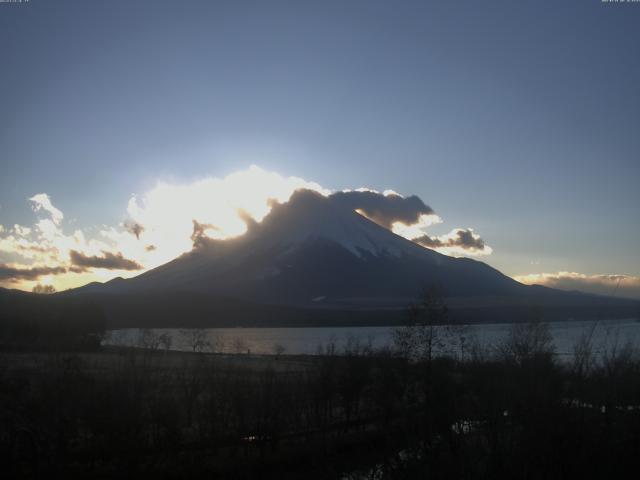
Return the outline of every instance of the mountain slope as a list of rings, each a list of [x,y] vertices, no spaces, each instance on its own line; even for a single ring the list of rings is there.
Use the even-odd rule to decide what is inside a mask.
[[[287,204],[277,205],[261,224],[252,223],[244,236],[224,241],[201,239],[193,251],[135,278],[91,287],[96,291],[120,292],[179,291],[208,292],[235,298],[265,303],[302,305],[323,303],[330,304],[356,298],[364,299],[395,298],[404,303],[417,295],[422,288],[438,284],[450,296],[514,295],[528,288],[483,263],[467,259],[449,257],[420,246],[399,236],[356,213],[336,206],[329,199],[310,191],[298,191]]]
[[[546,319],[631,317],[640,313],[640,302],[622,300],[521,284],[483,263],[469,259],[449,257],[420,246],[393,233],[353,211],[336,206],[330,199],[310,191],[297,191],[287,203],[274,206],[271,212],[261,223],[249,222],[247,234],[223,241],[195,237],[193,250],[170,262],[131,279],[115,279],[104,284],[94,283],[62,294],[86,296],[102,305],[112,325],[125,326],[250,325],[257,326],[393,324],[407,320],[402,311],[425,287],[439,286],[447,297],[452,319],[469,322],[513,321],[529,318],[534,308]]]

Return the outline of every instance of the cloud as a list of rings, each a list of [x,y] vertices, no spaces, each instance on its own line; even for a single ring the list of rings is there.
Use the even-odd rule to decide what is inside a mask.
[[[464,229],[457,228],[445,235],[432,237],[428,235],[424,235],[413,239],[413,241],[428,248],[435,249],[443,253],[450,255],[469,253],[477,255],[487,255],[492,253],[492,249],[485,242],[485,241],[470,228]]]
[[[382,193],[367,188],[337,192],[328,196],[332,201],[340,206],[354,210],[385,228],[391,230],[395,233],[423,246],[448,255],[489,255],[493,251],[482,238],[471,229],[456,228],[446,235],[438,236],[432,236],[427,233],[427,228],[442,221],[433,209],[416,196],[404,197],[393,190],[387,190]]]
[[[360,189],[353,191],[341,191],[330,195],[331,200],[336,204],[349,209],[358,211],[366,217],[387,229],[392,230],[394,223],[398,222],[409,225],[419,222],[422,216],[435,215],[435,212],[418,197],[414,195],[408,197],[404,197],[394,191],[388,190],[383,193],[368,189]]]
[[[75,250],[71,250],[69,253],[70,258],[73,265],[83,268],[97,268],[113,270],[140,270],[144,268],[140,263],[130,259],[124,258],[121,252],[115,253],[115,254],[107,251],[103,251],[101,256],[89,256]]]
[[[27,268],[11,266],[6,264],[0,264],[0,281],[18,282],[22,280],[36,280],[42,276],[51,275],[55,275],[64,273],[68,270],[62,266],[50,267],[45,266],[35,267],[27,267]]]
[[[423,214],[418,218],[417,222],[411,224],[407,224],[400,221],[395,221],[392,225],[391,229],[394,233],[410,240],[415,241],[415,239],[426,235],[427,228],[435,224],[442,223],[442,219],[438,216],[434,214]]]
[[[37,212],[43,210],[49,213],[54,224],[58,226],[64,217],[63,213],[58,209],[54,207],[49,197],[46,193],[39,193],[28,199],[33,203],[32,209]]]
[[[13,231],[19,236],[26,236],[30,235],[31,231],[32,231],[31,228],[22,226],[17,224],[15,224],[13,228]],[[0,232],[2,232],[2,229],[0,229]]]
[[[144,228],[141,224],[134,222],[129,222],[131,223],[126,223],[124,226],[127,231],[133,235],[139,240],[140,239],[140,235],[144,232]]]
[[[536,284],[564,290],[577,290],[589,293],[611,296],[618,296],[630,298],[640,299],[640,277],[636,276],[609,274],[587,275],[575,272],[566,272],[563,271],[554,273],[539,273],[516,276],[513,278],[521,283],[530,284]]]
[[[213,234],[214,236],[219,230],[215,225],[209,224],[200,223],[195,219],[192,221],[193,225],[193,230],[190,238],[192,242],[193,248],[199,248],[203,246],[208,243],[207,240],[211,239]]]
[[[0,238],[0,253],[4,253],[13,254],[28,259],[36,261],[45,262],[53,260],[57,257],[58,251],[55,247],[38,241],[34,241],[24,237],[29,235],[22,235],[15,233]]]

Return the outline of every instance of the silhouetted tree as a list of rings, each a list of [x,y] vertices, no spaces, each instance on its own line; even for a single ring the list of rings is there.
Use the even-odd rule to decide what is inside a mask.
[[[45,285],[37,284],[32,288],[32,292],[38,294],[52,294],[56,292],[55,286],[51,285]]]
[[[211,346],[208,340],[207,331],[203,329],[190,329],[188,330],[183,330],[182,333],[186,338],[188,344],[191,348],[194,353],[200,353]]]
[[[543,360],[550,361],[555,351],[553,340],[548,324],[537,320],[528,322],[512,324],[506,338],[498,347],[499,351],[504,359],[515,363],[521,365],[532,360]]]
[[[445,347],[445,331],[439,328],[447,323],[448,317],[448,310],[440,289],[432,287],[423,292],[420,298],[409,307],[409,324],[395,329],[393,333],[395,347],[402,355],[413,360],[422,360],[430,364],[436,351]]]
[[[286,347],[285,347],[281,344],[278,343],[273,346],[273,352],[276,356],[278,358],[286,351]]]

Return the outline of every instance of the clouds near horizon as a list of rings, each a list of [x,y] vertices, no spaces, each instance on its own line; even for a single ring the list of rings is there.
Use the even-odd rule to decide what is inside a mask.
[[[629,298],[640,299],[640,277],[628,275],[610,274],[606,274],[588,275],[575,272],[558,272],[554,273],[541,273],[522,275],[513,277],[518,281],[527,284],[536,284],[564,290],[576,290],[589,293],[610,296],[617,296]]]
[[[445,235],[432,237],[428,235],[424,235],[413,239],[413,241],[425,247],[435,249],[443,253],[451,255],[462,254],[488,255],[492,253],[492,248],[487,245],[483,239],[470,228],[462,229],[458,228]]]
[[[133,260],[125,258],[121,252],[114,253],[107,251],[102,251],[100,256],[97,255],[89,256],[75,250],[70,250],[69,254],[72,264],[83,269],[88,268],[99,268],[111,270],[140,270],[144,268],[141,264]]]
[[[45,275],[56,275],[66,273],[67,269],[61,266],[51,267],[17,267],[4,264],[0,264],[0,281],[6,280],[10,281],[27,280],[29,281],[36,280]]]

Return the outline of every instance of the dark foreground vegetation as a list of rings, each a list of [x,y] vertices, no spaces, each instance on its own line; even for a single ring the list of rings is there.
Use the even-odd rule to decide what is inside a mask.
[[[195,345],[192,353],[170,352],[171,341],[146,330],[141,348],[104,349],[98,345],[104,325],[98,312],[89,304],[22,302],[0,319],[0,471],[3,478],[304,478],[385,479],[389,478],[502,479],[636,478],[640,469],[640,358],[634,346],[615,339],[604,346],[593,346],[593,332],[584,332],[570,361],[558,361],[547,325],[534,321],[515,325],[503,343],[483,351],[462,326],[434,328],[447,322],[448,310],[438,295],[427,295],[411,309],[411,324],[396,330],[394,349],[374,351],[369,344],[352,337],[339,352],[335,345],[324,345],[315,356],[284,356],[279,348],[273,356],[203,354]]]
[[[253,357],[171,352],[158,349],[125,349],[94,352],[3,353],[0,357],[0,447],[3,478],[96,478],[147,477],[178,478],[204,476],[216,478],[635,478],[640,468],[640,361],[631,346],[612,345],[595,359],[587,335],[578,345],[573,362],[560,364],[555,360],[545,325],[532,323],[515,327],[507,341],[491,352],[482,352],[471,345],[461,358],[433,357],[427,347],[439,340],[429,336],[429,325],[399,333],[398,344],[412,360],[399,357],[396,352],[373,352],[368,345],[352,339],[340,353],[329,344],[315,357]]]

